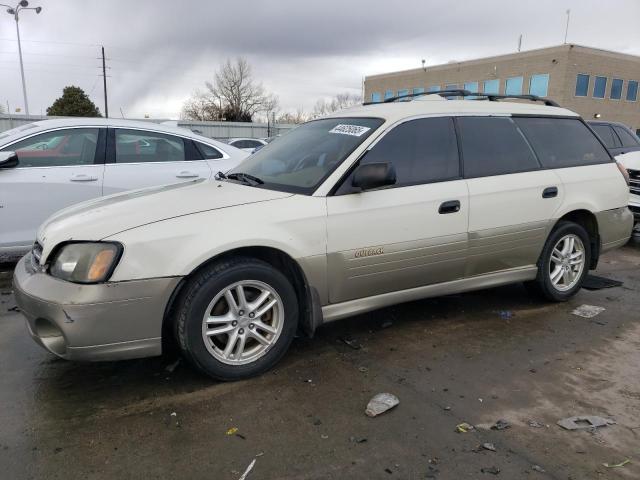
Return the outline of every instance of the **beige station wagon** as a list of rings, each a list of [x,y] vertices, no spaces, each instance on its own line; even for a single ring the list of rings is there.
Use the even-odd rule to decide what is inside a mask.
[[[14,278],[16,297],[33,338],[46,349],[69,360],[110,360],[159,355],[166,342],[175,341],[185,356],[198,368],[217,379],[232,380],[264,372],[284,356],[297,330],[310,334],[321,324],[396,303],[524,281],[549,301],[564,301],[578,292],[586,275],[603,253],[627,243],[634,222],[628,207],[626,171],[614,161],[599,139],[577,114],[546,102],[507,102],[499,97],[449,101],[436,93],[414,99],[361,106],[303,124],[213,180],[150,188],[91,201],[57,212],[40,227],[33,251],[18,263]]]

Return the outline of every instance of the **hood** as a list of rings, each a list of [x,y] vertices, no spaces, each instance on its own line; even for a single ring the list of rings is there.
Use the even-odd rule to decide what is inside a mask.
[[[640,151],[635,151],[624,154],[619,155],[615,157],[616,161],[620,162],[626,169],[636,170],[640,171]]]
[[[211,180],[195,180],[195,181],[137,190],[113,195],[75,205],[59,211],[44,222],[38,231],[37,239],[44,248],[43,259],[49,253],[49,249],[63,241],[74,240],[99,240],[123,231],[151,223],[186,215],[258,202],[268,201],[291,196],[290,193],[267,190],[229,182],[222,182]]]

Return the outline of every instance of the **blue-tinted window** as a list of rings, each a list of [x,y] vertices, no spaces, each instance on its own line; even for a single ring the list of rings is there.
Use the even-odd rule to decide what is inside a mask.
[[[465,82],[464,85],[464,89],[469,91],[472,92],[478,92],[479,87],[479,83],[477,82]],[[466,96],[463,98],[468,99],[475,99],[478,97],[476,96]]]
[[[628,83],[626,99],[628,101],[635,101],[637,100],[638,88],[638,81],[629,81]]]
[[[494,79],[490,80],[486,80],[484,81],[483,92],[489,94],[499,94],[500,83],[500,79]]]
[[[428,86],[428,91],[431,92],[437,91],[441,90],[441,89],[440,85],[433,85],[429,87]]]
[[[518,77],[514,77],[506,79],[505,88],[505,94],[510,95],[521,95],[522,93],[523,81],[523,77],[522,76]]]
[[[393,97],[394,95],[393,91],[391,90],[386,90],[384,96],[384,98],[385,100]]]
[[[529,94],[538,96],[542,97],[546,97],[548,94],[549,74],[538,74],[536,75],[532,75],[530,79]]]
[[[604,98],[605,96],[607,81],[607,77],[597,76],[596,75],[594,84],[593,97],[596,98]]]
[[[445,90],[453,90],[458,89],[458,85],[456,84],[446,84],[445,86]]]
[[[611,83],[610,98],[613,99],[617,100],[621,99],[622,95],[623,85],[623,80],[614,78]]]
[[[578,74],[576,79],[576,83],[575,96],[581,97],[585,97],[588,95],[588,91],[590,76],[585,74]]]
[[[399,91],[398,89],[397,96],[400,97],[408,97],[403,100],[407,100],[409,99],[408,94],[409,96],[409,90],[407,89],[400,89]]]
[[[375,103],[381,102],[382,98],[381,99],[381,94],[378,92],[372,92],[371,97],[371,101]]]
[[[413,90],[413,94],[420,94],[425,92],[423,91],[425,91],[423,87],[414,87]]]

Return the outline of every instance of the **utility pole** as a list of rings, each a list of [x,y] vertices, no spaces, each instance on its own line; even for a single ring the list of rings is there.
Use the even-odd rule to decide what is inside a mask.
[[[568,30],[569,29],[570,15],[571,10],[567,8],[566,13],[567,17],[566,22],[566,27],[565,31],[564,44],[567,44]]]
[[[104,96],[105,118],[109,118],[107,94],[107,82],[106,77],[107,79],[106,70],[105,53],[104,46],[101,46],[102,60],[102,69]]]
[[[522,43],[522,36],[523,38],[522,34],[520,34],[518,42],[518,47],[517,51],[519,52],[521,51]]]

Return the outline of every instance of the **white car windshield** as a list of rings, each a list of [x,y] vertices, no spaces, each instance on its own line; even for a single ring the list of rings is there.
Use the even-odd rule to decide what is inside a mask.
[[[277,140],[256,152],[225,176],[234,181],[240,181],[265,188],[300,193],[311,194],[324,179],[350,154],[385,121],[378,118],[332,118],[312,121],[298,127]]]

